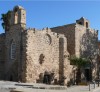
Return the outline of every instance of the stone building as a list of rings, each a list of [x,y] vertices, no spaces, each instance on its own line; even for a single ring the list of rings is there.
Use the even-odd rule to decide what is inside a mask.
[[[90,60],[91,64],[91,66],[88,66],[85,70],[84,72],[86,76],[85,76],[87,80],[91,80],[91,79],[89,76],[93,77],[91,78],[93,79],[95,79],[97,76],[96,77],[98,66],[97,67],[98,62],[97,64],[98,60],[98,53],[99,55],[98,50],[98,30],[97,30],[90,28],[90,24],[88,20],[83,17],[82,17],[78,20],[76,20],[76,23],[66,25],[52,28],[50,29],[54,32],[56,32],[60,34],[64,34],[67,39],[67,49],[70,55],[74,55],[78,57],[88,58]],[[91,71],[92,74],[90,75],[90,73]]]
[[[90,28],[88,19],[83,18],[83,17],[78,20],[76,20],[76,23],[66,25],[52,28],[45,28],[41,30],[35,29],[36,28],[31,28],[27,29],[26,26],[26,12],[24,8],[20,6],[15,6],[13,10],[11,12],[11,17],[9,20],[10,23],[9,30],[5,30],[5,33],[0,35],[0,79],[10,80],[13,81],[32,82],[37,83],[35,82],[46,83],[65,84],[69,81],[74,78],[75,81],[75,75],[73,74],[74,70],[74,66],[70,65],[70,61],[68,60],[69,56],[74,55],[78,56],[76,57],[90,58],[91,61],[93,65],[92,72],[93,78],[97,77],[96,76],[97,66],[97,57],[98,43],[97,45],[98,39],[98,32],[95,30]],[[89,77],[90,72],[90,68],[88,67],[87,67],[84,72],[86,76],[86,79],[89,80],[88,75]]]

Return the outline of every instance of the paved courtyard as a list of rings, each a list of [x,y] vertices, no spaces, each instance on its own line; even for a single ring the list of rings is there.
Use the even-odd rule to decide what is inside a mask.
[[[96,83],[95,87],[94,89],[94,84],[91,84],[90,87],[90,91],[89,90],[89,86],[75,86],[67,87],[65,86],[51,85],[40,84],[36,83],[38,84],[32,83],[22,83],[14,82],[4,81],[0,81],[0,92],[96,92],[100,92],[100,87],[98,87]]]

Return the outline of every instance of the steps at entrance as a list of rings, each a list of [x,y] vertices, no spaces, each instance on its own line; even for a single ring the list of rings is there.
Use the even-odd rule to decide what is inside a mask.
[[[28,83],[24,84],[22,83],[20,84],[14,84],[17,86],[22,86],[27,88],[40,89],[50,89],[54,90],[52,89],[57,90],[64,90],[68,88],[65,86],[53,85],[41,84],[36,84],[38,83],[31,85],[33,84],[26,84]]]

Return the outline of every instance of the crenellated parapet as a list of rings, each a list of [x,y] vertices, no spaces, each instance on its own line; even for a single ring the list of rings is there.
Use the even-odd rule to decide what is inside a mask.
[[[43,33],[43,35],[47,34],[51,36],[52,37],[53,36],[59,39],[59,38],[63,37],[61,38],[65,38],[66,37],[62,34],[56,33],[57,32],[52,32],[50,28],[46,27],[48,28],[44,28],[41,30],[34,28],[29,28],[24,31],[25,34],[31,34],[32,36],[32,34],[36,35],[41,34],[42,35]]]

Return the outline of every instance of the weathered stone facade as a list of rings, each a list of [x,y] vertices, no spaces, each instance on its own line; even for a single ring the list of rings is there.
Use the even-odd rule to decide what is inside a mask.
[[[96,75],[97,67],[97,52],[98,46],[97,41],[98,33],[94,30],[90,28],[89,27],[89,21],[84,18],[82,18],[76,21],[77,22],[72,24],[51,28],[45,28],[42,30],[38,30],[34,28],[30,29],[32,28],[26,29],[26,11],[20,6],[16,6],[11,13],[10,23],[10,27],[9,31],[6,31],[4,35],[0,35],[0,66],[4,66],[2,67],[4,68],[0,67],[0,79],[5,78],[3,79],[9,80],[27,82],[42,82],[42,83],[46,81],[51,82],[55,84],[67,84],[67,82],[71,79],[75,78],[73,67],[68,59],[70,55],[75,55],[79,57],[90,58],[92,58],[93,65],[95,65],[93,69],[94,69],[93,73],[94,77]],[[2,52],[1,53],[1,49],[5,49],[4,48],[6,49]]]
[[[71,78],[72,68],[68,59],[68,55],[69,55],[67,51],[67,42],[66,38],[62,35],[58,35],[57,33],[51,32],[51,30],[47,28],[39,31],[35,29],[29,29],[23,33],[23,51],[24,53],[22,54],[26,53],[25,59],[22,61],[25,61],[26,65],[25,69],[23,65],[23,68],[22,66],[24,74],[22,79],[24,80],[22,81],[29,82],[42,82],[43,80],[43,75],[44,75],[46,71],[52,74],[53,72],[54,74],[54,79],[57,80],[62,81],[63,77],[67,77],[66,82],[70,80],[69,78]],[[69,71],[65,71],[68,69],[69,69]],[[38,77],[41,76],[42,76],[42,78]],[[26,75],[26,79],[25,77]]]
[[[4,71],[5,67],[4,69],[5,63],[5,34],[0,34],[0,79],[4,79]]]
[[[93,64],[92,71],[93,79],[98,76],[96,76],[97,71],[96,73],[97,69],[97,63],[98,59],[97,61],[98,55],[98,31],[93,29],[91,29],[89,25],[90,25],[89,21],[87,20],[83,17],[78,20],[76,20],[76,23],[71,24],[57,27],[53,28],[50,29],[54,32],[56,32],[62,34],[64,34],[66,36],[68,44],[68,50],[71,56],[72,55],[76,55],[78,57],[89,58],[92,64]]]

